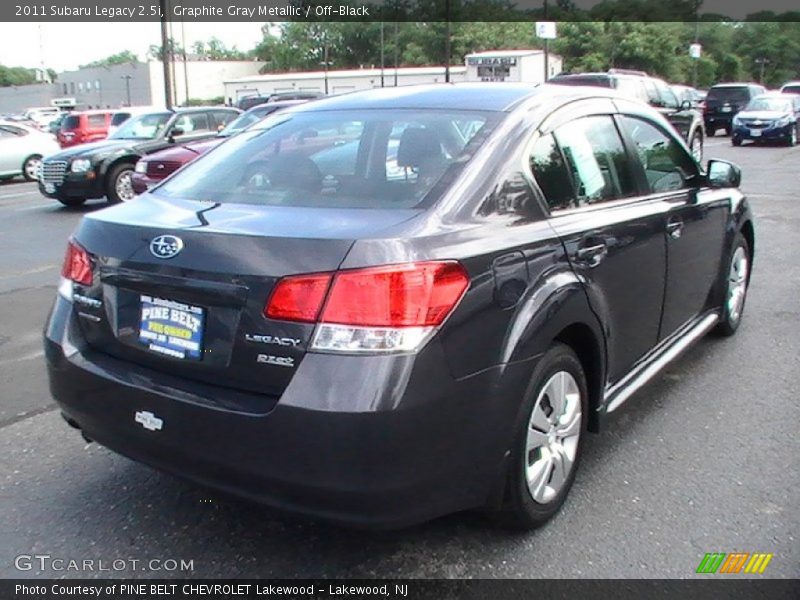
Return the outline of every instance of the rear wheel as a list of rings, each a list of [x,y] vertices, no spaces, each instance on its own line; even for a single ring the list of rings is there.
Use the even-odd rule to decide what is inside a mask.
[[[741,234],[737,234],[728,257],[728,266],[725,272],[724,288],[725,292],[721,319],[714,332],[724,336],[730,336],[734,334],[740,325],[745,303],[750,271],[750,253],[747,242]]]
[[[560,509],[572,485],[580,458],[587,419],[588,395],[585,374],[579,359],[568,345],[557,343],[544,355],[536,369],[525,403],[525,418],[514,439],[503,507],[498,515],[500,521],[515,528],[530,529],[543,525]]]
[[[741,146],[742,142],[741,138],[739,138],[735,136],[734,136],[731,138],[731,142],[733,146]]]
[[[39,170],[41,166],[42,158],[40,155],[32,155],[25,160],[22,167],[22,174],[26,181],[36,181],[38,178]]]
[[[109,203],[115,204],[132,200],[136,195],[134,191],[132,181],[133,169],[133,165],[126,163],[115,165],[108,173],[107,180],[106,196]]]

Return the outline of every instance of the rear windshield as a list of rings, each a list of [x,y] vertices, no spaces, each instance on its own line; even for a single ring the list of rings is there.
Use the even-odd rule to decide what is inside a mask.
[[[219,203],[342,208],[407,208],[421,205],[439,180],[445,185],[460,172],[467,160],[484,139],[499,118],[496,114],[475,111],[415,110],[362,110],[277,113],[192,162],[177,175],[155,189],[154,193],[159,196]]]
[[[111,126],[117,127],[123,123],[130,118],[131,114],[129,113],[118,113],[113,114],[111,122]]]
[[[743,86],[744,87],[734,87],[712,88],[708,93],[706,100],[706,102],[735,102],[740,103],[747,102],[750,97],[748,92],[748,88]]]
[[[63,119],[61,126],[62,130],[72,130],[80,128],[80,116],[68,116]]]

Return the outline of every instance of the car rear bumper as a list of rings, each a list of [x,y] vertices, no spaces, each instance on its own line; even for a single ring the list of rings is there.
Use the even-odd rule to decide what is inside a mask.
[[[482,506],[497,492],[521,396],[496,394],[499,373],[522,392],[532,368],[530,362],[489,370],[459,381],[450,377],[440,345],[430,343],[421,356],[360,357],[307,354],[283,395],[260,415],[225,409],[225,388],[208,386],[208,394],[217,406],[196,402],[161,382],[160,372],[115,360],[86,347],[70,302],[57,298],[44,337],[51,392],[67,417],[78,425],[89,438],[125,456],[198,483],[280,509],[364,528],[389,528],[409,525],[460,510]],[[161,430],[149,430],[137,421],[136,414],[147,411],[163,422]]]

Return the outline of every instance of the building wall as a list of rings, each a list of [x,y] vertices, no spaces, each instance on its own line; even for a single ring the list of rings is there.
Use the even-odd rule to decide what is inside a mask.
[[[260,78],[250,78],[225,82],[225,97],[234,103],[241,98],[254,95],[266,95],[279,92],[302,91],[325,92],[325,76],[324,72],[268,74]],[[381,87],[381,74],[379,69],[365,69],[361,70],[328,71],[328,93],[332,95]],[[398,86],[445,82],[445,67],[420,69],[410,68],[397,70],[397,82]],[[465,81],[465,67],[451,67],[451,82]],[[395,80],[395,69],[386,67],[383,79],[384,87],[393,87]]]
[[[188,98],[206,100],[218,97],[225,97],[226,91],[223,81],[256,75],[264,63],[257,61],[189,61],[185,63],[178,59],[174,65],[174,77],[173,90],[177,92],[175,96],[176,104],[182,104],[187,100],[186,85],[186,78],[188,74]],[[163,68],[161,62],[150,62],[149,66],[150,70],[150,85],[153,96],[153,103],[164,104],[164,94]]]
[[[0,114],[7,113],[19,113],[31,107],[35,107],[50,106],[50,101],[54,96],[54,84],[46,84],[42,83],[22,86],[16,86],[0,87]]]
[[[76,99],[78,109],[105,107],[115,108],[129,104],[135,106],[148,105],[152,104],[152,98],[149,71],[149,63],[136,62],[108,67],[101,67],[82,69],[60,73],[55,84],[58,97],[71,97]],[[126,81],[129,76],[130,99],[126,87]]]

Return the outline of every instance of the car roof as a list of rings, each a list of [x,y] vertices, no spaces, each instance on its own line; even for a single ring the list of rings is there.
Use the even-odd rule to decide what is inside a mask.
[[[364,109],[446,109],[470,111],[511,112],[525,99],[537,97],[552,99],[558,98],[564,100],[595,96],[620,98],[624,97],[617,92],[603,88],[586,88],[582,86],[542,85],[537,86],[529,84],[492,82],[488,83],[444,83],[370,89],[315,100],[289,109],[293,112]]]
[[[719,88],[749,87],[753,86],[760,87],[764,87],[763,85],[755,83],[749,82],[751,83],[745,82],[731,82],[727,83],[721,83],[713,85],[710,89]]]
[[[173,107],[171,111],[179,114],[184,113],[196,111],[211,110],[226,110],[234,112],[241,112],[241,110],[235,107],[218,105],[216,106],[203,106],[181,107]],[[165,108],[162,112],[167,111]],[[152,111],[155,112],[160,112],[158,111]]]

